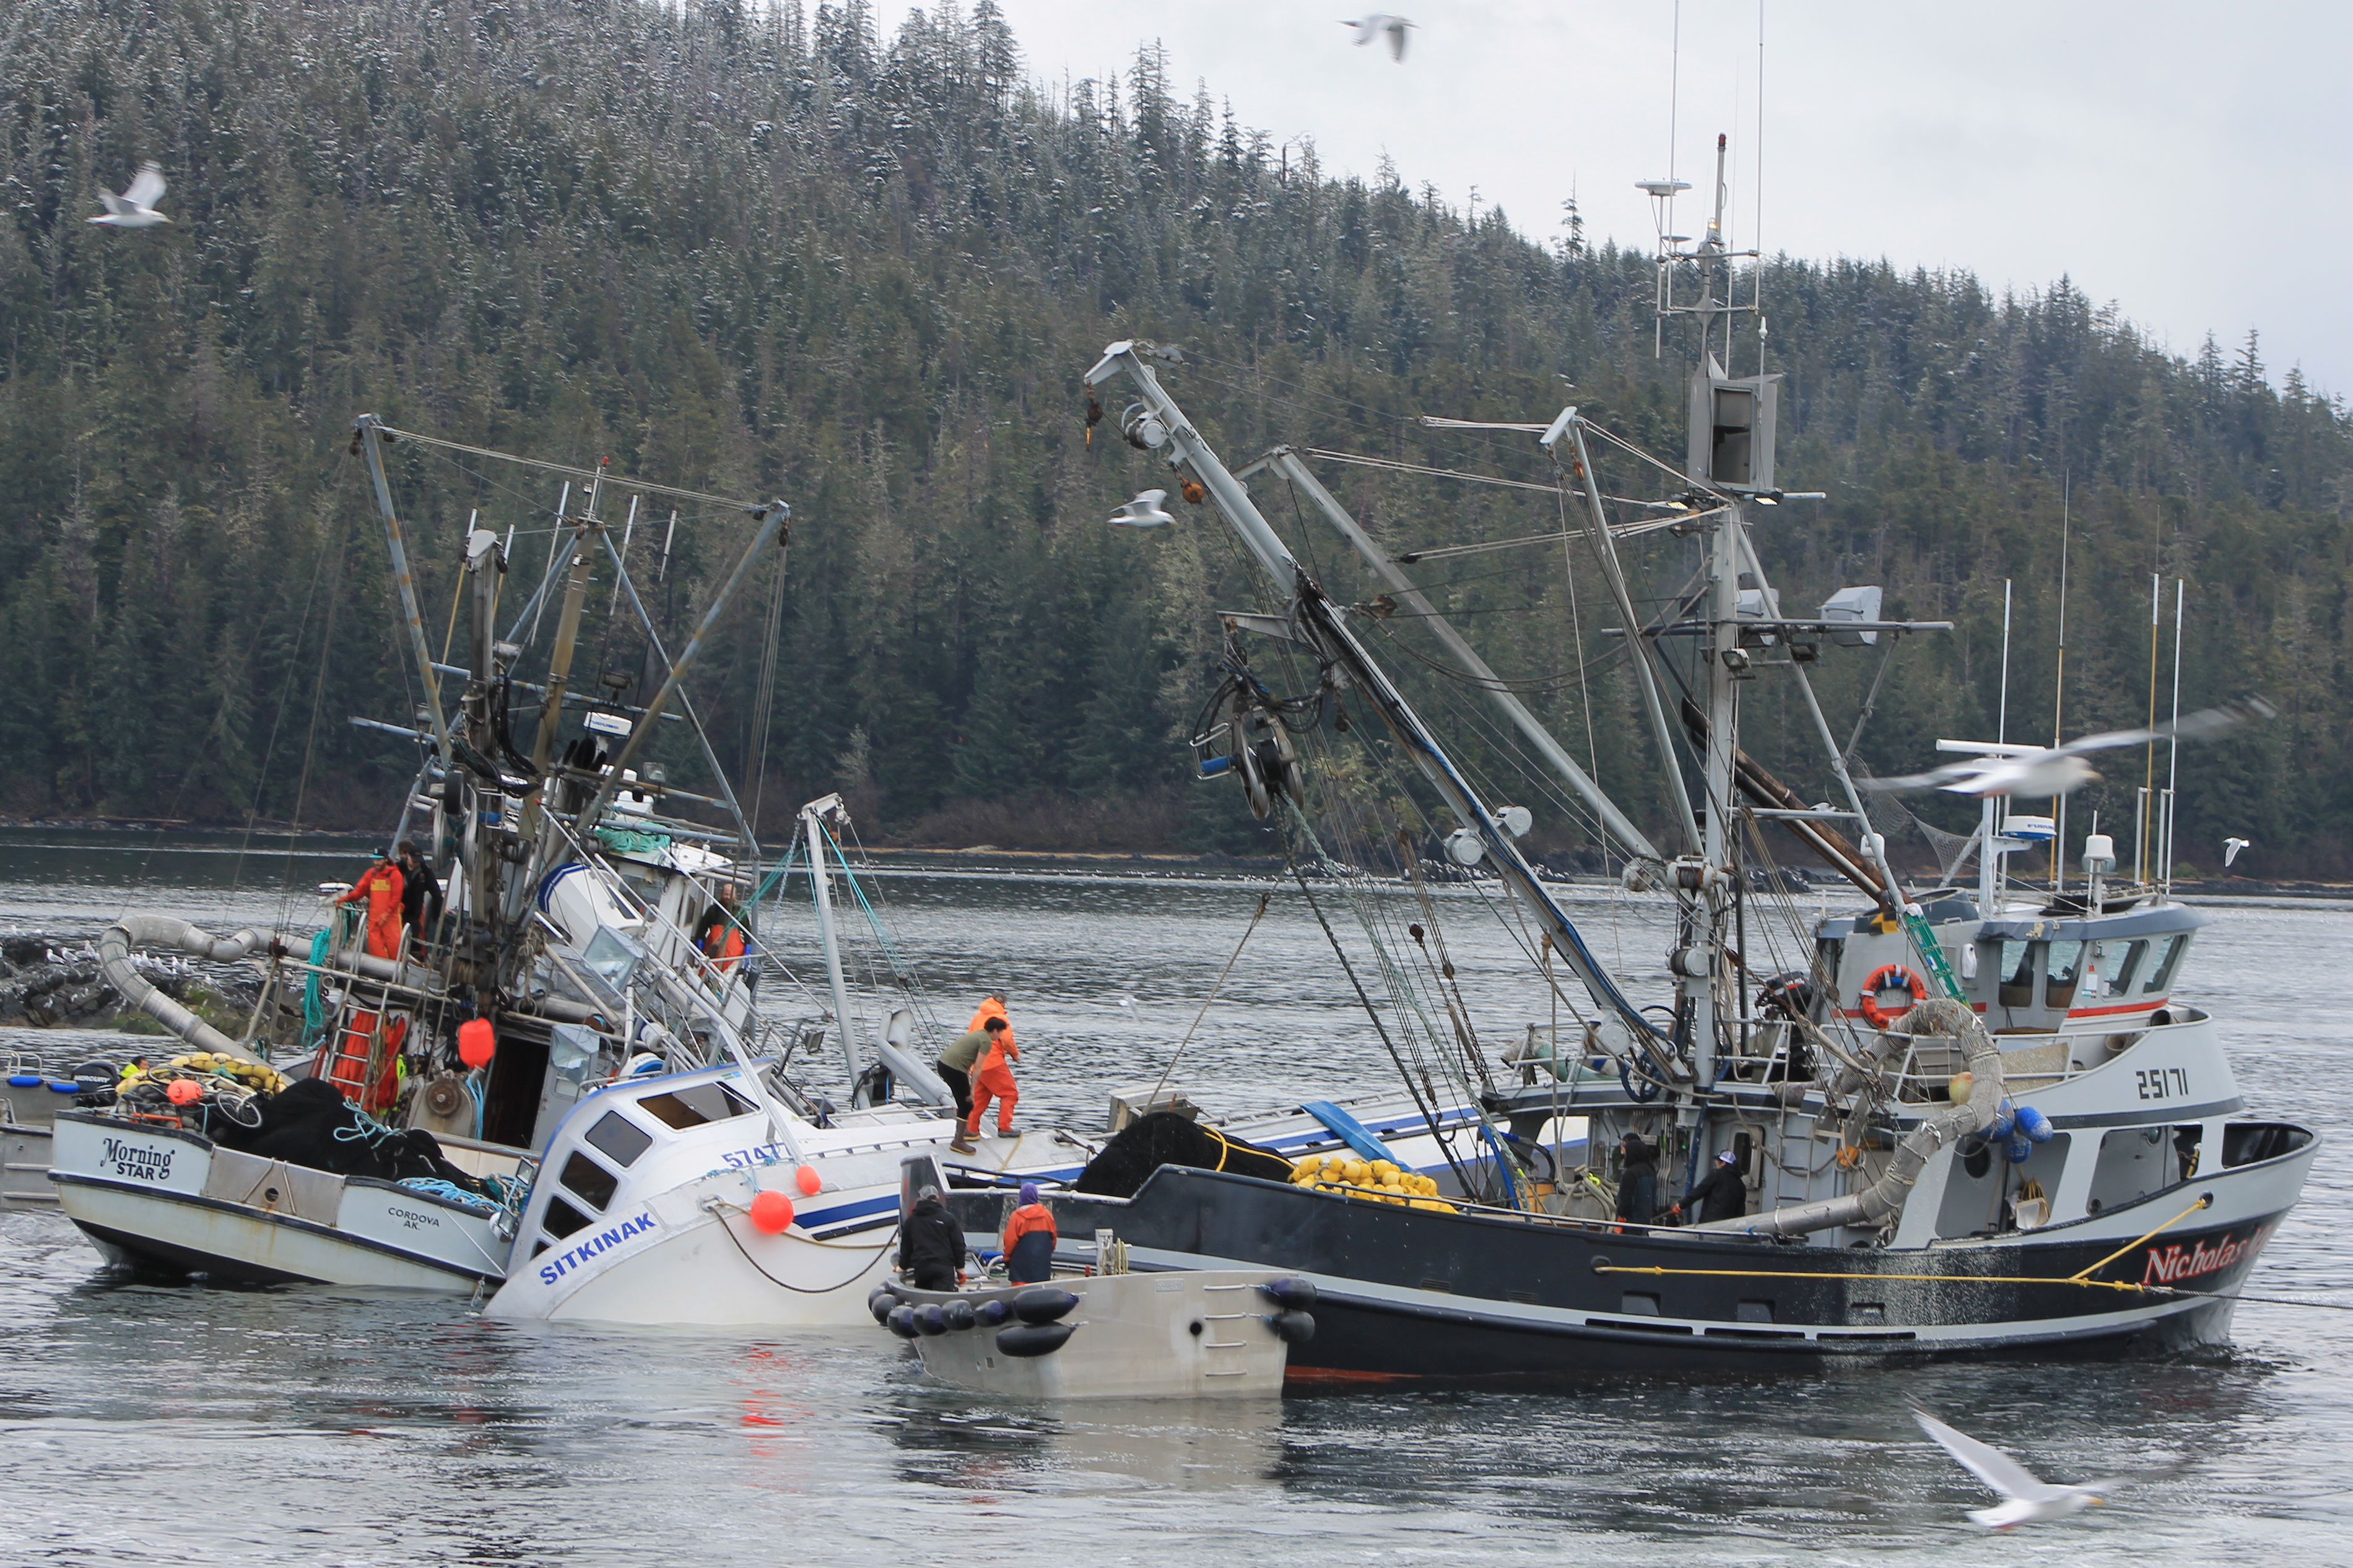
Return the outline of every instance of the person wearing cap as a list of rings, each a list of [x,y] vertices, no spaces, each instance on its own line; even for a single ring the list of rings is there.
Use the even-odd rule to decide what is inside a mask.
[[[1019,1204],[1009,1217],[1003,1235],[1003,1250],[1008,1261],[1008,1281],[1013,1285],[1047,1282],[1051,1277],[1051,1258],[1059,1233],[1050,1210],[1040,1202],[1036,1182],[1023,1182],[1018,1192]]]
[[[1687,1206],[1694,1210],[1697,1224],[1740,1218],[1747,1212],[1747,1185],[1739,1167],[1739,1156],[1733,1149],[1725,1149],[1717,1154],[1707,1175],[1700,1181],[1671,1212],[1680,1215]]]
[[[1657,1149],[1630,1130],[1620,1140],[1622,1163],[1619,1178],[1616,1219],[1626,1224],[1647,1226],[1652,1222],[1656,1208],[1657,1188]]]
[[[953,1290],[957,1288],[967,1250],[963,1230],[942,1203],[937,1186],[927,1184],[919,1188],[916,1204],[902,1223],[898,1262],[902,1273],[915,1289],[928,1290]]]

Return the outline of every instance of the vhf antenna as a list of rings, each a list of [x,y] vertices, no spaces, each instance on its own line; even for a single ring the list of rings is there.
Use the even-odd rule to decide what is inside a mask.
[[[1723,232],[1728,195],[1726,169],[1728,137],[1720,133],[1717,140],[1715,205],[1704,239],[1693,249],[1689,237],[1667,232],[1674,195],[1691,188],[1688,183],[1672,178],[1637,182],[1637,186],[1653,197],[1655,224],[1661,234],[1656,267],[1654,357],[1663,357],[1663,321],[1672,315],[1696,315],[1702,318],[1702,354],[1713,354],[1713,331],[1715,317],[1760,310],[1761,268],[1752,269],[1752,300],[1745,305],[1734,299],[1736,284],[1728,264],[1738,258],[1758,259],[1759,251],[1728,249]],[[1687,303],[1677,297],[1676,274],[1680,263],[1695,263],[1699,283],[1697,299]],[[1725,267],[1725,298],[1719,301],[1712,291],[1712,268]],[[1731,326],[1726,322],[1725,362],[1731,356]]]

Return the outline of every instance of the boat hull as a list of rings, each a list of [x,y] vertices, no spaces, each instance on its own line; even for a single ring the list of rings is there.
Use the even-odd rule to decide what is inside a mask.
[[[760,1233],[739,1208],[704,1205],[694,1193],[660,1193],[632,1213],[607,1215],[604,1223],[523,1261],[485,1308],[486,1315],[501,1319],[581,1321],[634,1325],[786,1327],[853,1326],[870,1322],[865,1298],[886,1279],[896,1259],[896,1188],[878,1188],[871,1192],[828,1195],[828,1207],[849,1209],[885,1203],[888,1210],[878,1227],[838,1237],[813,1236],[798,1223],[778,1236]]]
[[[302,1282],[465,1292],[500,1282],[508,1248],[489,1215],[385,1182],[352,1178],[242,1154],[181,1130],[143,1126],[97,1114],[70,1112],[57,1119],[54,1164],[48,1173],[62,1209],[111,1263],[153,1276],[244,1284]]]
[[[48,1125],[32,1126],[12,1122],[0,1122],[0,1208],[30,1207],[55,1209],[58,1202],[56,1186],[47,1179],[52,1162],[53,1131]]]
[[[1047,1400],[1120,1398],[1229,1399],[1280,1397],[1290,1349],[1272,1325],[1273,1308],[1258,1288],[1285,1276],[1277,1269],[1170,1272],[1059,1279],[1051,1282],[1079,1297],[1079,1303],[1060,1320],[1075,1331],[1063,1345],[1043,1355],[1012,1356],[999,1349],[997,1326],[983,1325],[918,1337],[912,1342],[930,1376],[952,1385],[1006,1397]],[[1011,1304],[1029,1286],[966,1292],[922,1291],[899,1284],[892,1292],[911,1307],[962,1300],[976,1307],[994,1299]]]
[[[1831,1249],[1681,1229],[1624,1234],[1610,1226],[1484,1211],[1447,1215],[1216,1173],[1163,1166],[1131,1200],[1059,1196],[1051,1203],[1064,1237],[1114,1230],[1138,1269],[1287,1267],[1318,1286],[1317,1336],[1292,1358],[1291,1379],[1472,1378],[1715,1369],[1788,1369],[1872,1359],[2005,1356],[2105,1358],[2152,1353],[2227,1340],[2233,1293],[2298,1194],[2319,1144],[2310,1136],[2295,1151],[2168,1189],[2094,1218],[2031,1233],[1916,1249]],[[1002,1202],[984,1194],[955,1196],[968,1232],[985,1232]]]

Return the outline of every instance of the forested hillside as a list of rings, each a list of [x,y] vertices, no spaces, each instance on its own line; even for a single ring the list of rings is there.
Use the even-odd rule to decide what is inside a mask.
[[[1339,180],[1171,83],[1149,51],[1124,79],[1045,93],[989,4],[916,14],[887,34],[868,6],[512,0],[423,6],[291,0],[16,0],[0,45],[0,812],[381,823],[417,759],[350,715],[399,720],[416,700],[349,427],[357,412],[460,440],[795,506],[768,730],[754,707],[770,589],[757,584],[699,690],[723,757],[757,784],[771,832],[810,794],[848,789],[870,839],[1233,849],[1250,841],[1230,791],[1183,784],[1187,728],[1215,677],[1215,611],[1265,598],[1206,510],[1149,534],[1103,525],[1113,506],[1167,476],[1102,426],[1087,442],[1080,375],[1113,337],[1183,343],[1166,381],[1236,465],[1281,440],[1542,481],[1550,475],[1525,437],[1426,429],[1414,416],[1545,421],[1566,401],[1673,458],[1688,347],[1654,358],[1649,262],[1534,215],[1450,210],[1398,172]],[[2050,738],[2064,490],[2068,579],[2065,732],[2139,722],[2150,700],[2150,574],[2163,575],[2161,680],[2170,671],[2173,579],[2187,579],[2185,707],[2261,691],[2281,721],[2183,757],[2183,855],[2210,867],[2225,833],[2255,841],[2239,868],[2284,877],[2353,872],[2348,619],[2353,436],[2344,406],[2266,369],[2253,342],[2179,360],[2063,281],[2024,299],[1993,295],[1969,276],[1780,258],[1765,268],[1772,369],[1785,372],[1780,480],[1830,498],[1770,512],[1758,542],[1792,609],[1848,584],[1885,584],[1890,612],[1959,624],[1898,649],[1859,752],[1879,773],[1930,765],[1937,734],[1990,735],[2000,705],[2002,582],[2016,584],[2010,733]],[[1433,591],[1641,816],[1661,809],[1588,559],[1554,544],[1430,561]],[[406,448],[393,458],[437,647],[467,521],[515,533],[518,583],[543,565],[557,486]],[[1324,481],[1397,549],[1557,531],[1558,497],[1326,464]],[[746,528],[717,512],[682,516],[657,606],[677,638]],[[1750,744],[1818,799],[1830,788],[1785,692],[1752,689]],[[172,226],[117,233],[84,222],[146,157],[165,166]],[[1277,486],[1261,501],[1345,597],[1369,596]],[[1842,732],[1871,683],[1877,655],[1825,651],[1823,689]],[[641,643],[598,593],[588,628],[600,667],[645,672]],[[2127,817],[2145,760],[2133,752],[2077,807]],[[1636,552],[1656,594],[1682,583],[1689,545],[1653,534]],[[1651,477],[1610,464],[1613,492],[1657,496]],[[1582,843],[1574,822],[1552,820],[1547,847]]]

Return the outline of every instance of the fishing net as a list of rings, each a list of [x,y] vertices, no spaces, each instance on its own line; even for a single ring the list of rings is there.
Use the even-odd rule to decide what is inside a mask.
[[[1292,1175],[1292,1163],[1282,1155],[1223,1135],[1180,1114],[1161,1110],[1140,1118],[1121,1131],[1088,1164],[1072,1187],[1076,1192],[1130,1198],[1161,1165],[1179,1165],[1288,1182]]]

